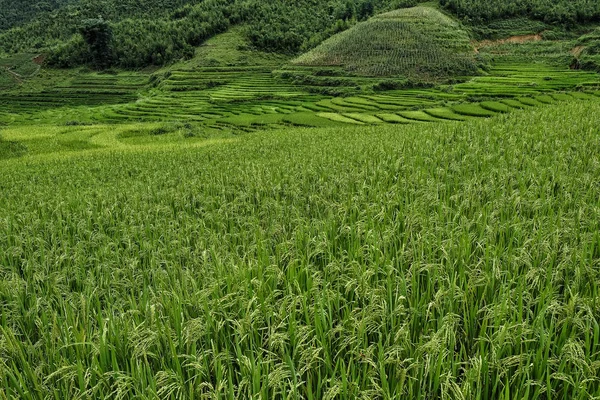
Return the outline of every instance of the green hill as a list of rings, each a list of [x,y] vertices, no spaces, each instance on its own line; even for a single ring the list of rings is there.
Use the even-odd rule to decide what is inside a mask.
[[[208,39],[234,25],[245,26],[244,35],[256,49],[289,54],[295,54],[312,47],[340,30],[344,29],[377,13],[415,2],[414,0],[404,0],[398,3],[387,0],[329,0],[318,2],[311,0],[286,1],[240,0],[75,0],[70,4],[30,15],[28,22],[16,27],[13,17],[4,17],[0,13],[0,26],[14,27],[4,31],[0,30],[0,53],[38,52],[43,51],[51,54],[47,61],[54,66],[67,67],[93,64],[93,56],[79,34],[80,28],[88,19],[101,19],[109,24],[112,38],[109,43],[108,61],[105,66],[135,68],[151,65],[162,65],[183,58],[190,58],[194,52],[193,47],[199,46]],[[17,15],[25,16],[28,5],[19,3]]]
[[[450,10],[458,16],[475,23],[486,23],[514,17],[527,17],[553,24],[561,24],[572,25],[600,21],[600,2],[587,0],[529,0],[525,1],[521,0],[440,0],[440,4]]]
[[[254,49],[289,55],[297,55],[315,48],[334,35],[352,28],[359,37],[375,26],[382,36],[373,54],[359,48],[360,54],[377,66],[357,66],[370,74],[393,74],[407,70],[426,76],[452,75],[456,73],[471,73],[474,67],[469,53],[465,59],[461,54],[470,52],[466,45],[467,36],[454,21],[431,9],[427,15],[412,15],[406,10],[376,18],[364,26],[360,25],[374,15],[418,5],[421,0],[272,0],[179,0],[0,0],[0,53],[46,53],[49,65],[64,67],[87,66],[98,67],[139,68],[151,65],[163,65],[194,56],[194,49],[216,34],[224,32],[231,26],[243,26],[243,35]],[[462,20],[466,30],[479,39],[497,38],[565,29],[580,29],[582,25],[600,21],[600,4],[586,0],[533,1],[511,0],[439,0],[426,3],[435,7],[440,7]],[[104,20],[112,33],[105,63],[94,65],[96,57],[80,35],[80,29],[89,19]],[[377,57],[388,59],[390,54],[405,58],[417,64],[394,68],[406,62],[398,59],[379,72]],[[414,40],[398,52],[393,49],[398,40]],[[403,29],[398,31],[394,27],[404,15]],[[367,39],[360,39],[356,46],[372,45]],[[440,43],[450,51],[437,51]],[[430,61],[431,57],[445,62]],[[319,51],[329,52],[326,46]],[[430,23],[435,26],[418,27]],[[577,35],[587,32],[587,27]]]
[[[343,66],[348,70],[362,75],[375,76],[388,76],[397,75],[433,79],[452,76],[471,75],[477,72],[474,50],[470,43],[469,36],[456,21],[435,9],[427,7],[415,7],[381,14],[327,40],[319,46],[296,59],[295,64],[309,66]]]

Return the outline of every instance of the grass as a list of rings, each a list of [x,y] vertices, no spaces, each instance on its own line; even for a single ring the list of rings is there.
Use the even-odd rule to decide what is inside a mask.
[[[506,105],[512,108],[518,109],[522,109],[530,107],[531,105],[521,102],[515,99],[505,99],[500,101],[501,103]]]
[[[0,139],[0,160],[3,160],[11,158],[20,157],[26,154],[28,150],[26,146],[22,143],[13,141],[8,141]]]
[[[600,396],[599,350],[600,208],[598,126],[600,122],[600,101],[572,99],[558,106],[532,107],[524,111],[458,123],[292,129],[244,135],[233,141],[195,141],[169,147],[154,145],[53,153],[0,161],[0,397],[24,399],[61,398],[280,398],[541,399],[582,400]],[[30,143],[56,135],[75,135],[76,128],[105,141],[120,128],[99,125],[63,128],[63,133],[30,127]],[[27,127],[4,130],[4,140],[26,141]],[[149,133],[161,127],[162,123],[145,127]]]
[[[440,120],[423,111],[402,111],[398,113],[401,117],[411,120],[425,122],[435,122]]]
[[[0,69],[0,88],[3,89],[8,89],[13,87],[16,86],[17,82],[16,80],[8,71]]]
[[[320,116],[319,117],[328,119],[332,121],[344,123],[349,124],[362,125],[365,123],[363,122],[358,120],[341,114],[333,113],[320,113],[316,115]]]
[[[502,103],[495,101],[487,101],[485,102],[480,103],[480,106],[485,109],[495,112],[500,112],[504,113],[509,112],[513,109],[509,106],[503,103]]]
[[[234,26],[224,33],[216,36],[208,40],[196,50],[196,54],[193,60],[181,64],[189,69],[209,67],[246,66],[250,67],[259,65],[276,66],[283,64],[289,61],[289,57],[275,53],[265,53],[252,49],[250,45],[243,35],[244,27]]]
[[[367,114],[359,113],[348,113],[343,115],[347,117],[364,123],[371,124],[378,124],[382,123],[382,120],[376,116]]]
[[[476,104],[461,104],[453,107],[452,106],[452,110],[456,113],[461,115],[477,117],[489,117],[493,116],[497,113],[481,106]]]
[[[513,36],[532,35],[538,34],[552,28],[551,26],[539,21],[536,21],[521,17],[515,17],[517,18],[503,19],[499,19],[496,21],[491,21],[487,24],[475,23],[471,29],[476,37],[490,39],[502,39]]]
[[[431,108],[424,111],[431,116],[436,118],[449,120],[462,121],[466,120],[468,117],[458,114],[447,108]]]
[[[410,123],[411,121],[396,114],[392,114],[384,113],[382,114],[377,114],[377,117],[383,121],[388,123],[397,124],[403,124]]]

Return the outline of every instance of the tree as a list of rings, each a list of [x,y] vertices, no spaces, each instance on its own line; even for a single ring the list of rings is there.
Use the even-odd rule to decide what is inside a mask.
[[[102,69],[108,67],[111,63],[111,53],[112,31],[110,25],[106,21],[101,18],[96,19],[87,19],[83,21],[79,30],[89,48],[92,61],[95,67]]]

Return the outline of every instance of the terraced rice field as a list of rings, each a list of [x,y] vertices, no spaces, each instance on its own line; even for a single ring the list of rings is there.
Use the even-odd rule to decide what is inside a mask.
[[[0,94],[0,106],[7,115],[13,115],[12,120],[18,115],[17,121],[35,123],[45,120],[59,122],[69,118],[74,121],[85,120],[87,115],[94,113],[95,107],[101,107],[109,104],[132,103],[138,98],[138,92],[148,84],[148,76],[132,73],[122,73],[116,76],[95,74],[86,74],[70,79],[40,90],[22,91],[10,91]]]
[[[323,88],[336,83],[336,77],[329,76],[318,68],[294,67],[276,68],[272,65],[207,67],[203,66],[185,66],[151,74],[130,73],[108,74],[81,74],[59,82],[54,86],[27,92],[6,92],[0,96],[0,125],[38,125],[46,123],[78,125],[94,124],[151,123],[174,123],[185,121],[201,126],[206,135],[239,134],[264,129],[286,129],[291,126],[324,126],[367,125],[460,121],[476,118],[486,118],[494,115],[576,99],[596,98],[600,83],[600,76],[594,73],[574,71],[544,63],[536,65],[506,61],[496,63],[485,76],[478,76],[461,83],[441,85],[434,88],[375,91],[370,88],[376,80],[372,78],[345,77],[357,80],[348,95],[335,97],[323,94]],[[312,81],[293,79],[298,71],[307,76],[312,76]],[[330,76],[340,72],[332,69]]]

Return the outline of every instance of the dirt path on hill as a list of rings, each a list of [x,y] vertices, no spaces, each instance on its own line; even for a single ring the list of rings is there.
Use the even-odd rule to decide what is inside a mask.
[[[13,71],[8,67],[5,67],[5,71],[11,75],[18,83],[22,83],[23,81],[23,77],[19,74]]]

